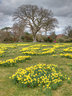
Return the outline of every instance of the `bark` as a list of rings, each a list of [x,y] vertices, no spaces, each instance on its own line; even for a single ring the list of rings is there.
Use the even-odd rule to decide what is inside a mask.
[[[37,42],[36,37],[36,35],[34,35],[33,38],[33,42]]]
[[[23,35],[20,35],[19,38],[19,42],[22,42],[21,36]]]
[[[47,36],[47,31],[45,31],[45,36]]]

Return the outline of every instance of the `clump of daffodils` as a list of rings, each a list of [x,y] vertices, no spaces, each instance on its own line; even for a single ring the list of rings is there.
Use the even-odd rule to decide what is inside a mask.
[[[15,63],[21,62],[25,62],[23,61],[27,60],[31,58],[31,56],[19,56],[13,59],[9,59],[5,61],[0,61],[0,65],[3,66],[13,66],[17,64]]]
[[[72,52],[72,47],[69,47],[63,50],[65,52]]]
[[[52,64],[48,65],[44,64],[39,64],[37,65],[36,65],[29,67],[25,69],[20,68],[14,73],[16,74],[13,74],[10,78],[14,80],[16,83],[20,83],[23,87],[31,87],[31,88],[35,87],[40,86],[44,88],[53,89],[57,89],[58,86],[62,85],[63,81],[64,80],[68,78],[62,74],[59,70],[57,66],[57,65]]]
[[[0,48],[0,56],[2,56],[5,51],[2,51]]]
[[[64,53],[66,54],[60,54],[60,56],[72,59],[72,54],[68,53]]]
[[[36,44],[34,45],[23,48],[21,48],[23,49],[19,51],[22,51],[23,54],[32,55],[40,55],[53,54],[55,52],[55,48],[48,48],[48,45],[38,44]]]

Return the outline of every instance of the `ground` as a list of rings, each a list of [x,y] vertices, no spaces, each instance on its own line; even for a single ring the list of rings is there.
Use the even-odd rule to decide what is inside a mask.
[[[0,66],[0,96],[45,96],[40,90],[37,86],[37,88],[22,88],[20,85],[16,84],[10,79],[8,78],[14,73],[15,73],[18,68],[22,68],[24,69],[32,65],[39,64],[39,63],[46,64],[54,64],[58,65],[58,66],[61,70],[62,73],[68,75],[71,79],[72,75],[72,67],[68,66],[69,62],[70,64],[72,63],[72,59],[70,58],[68,58],[60,56],[61,52],[60,54],[60,50],[68,48],[69,47],[67,46],[72,47],[72,46],[71,42],[69,45],[63,44],[58,44],[61,45],[65,45],[64,47],[60,46],[62,47],[58,47],[56,54],[54,54],[54,55],[58,55],[57,56],[53,56],[53,55],[53,53],[51,54],[37,55],[33,55],[29,54],[30,57],[31,55],[31,60],[27,60],[21,63],[22,62],[17,63],[16,62],[17,66]],[[3,46],[3,51],[4,50],[5,52],[0,56],[0,60],[3,61],[8,60],[6,59],[16,58],[18,56],[24,56],[24,55],[21,50],[22,50],[22,48],[30,46],[35,44],[48,45],[46,48],[48,48],[48,46],[49,46],[53,47],[51,46],[55,45],[55,43],[51,44],[53,43],[15,43],[11,44],[0,44],[1,51],[2,49],[1,47]],[[64,81],[62,86],[57,88],[57,90],[52,90],[53,96],[72,96],[72,83],[70,84],[67,83],[67,81]],[[28,45],[20,45],[22,44],[30,44]],[[68,53],[72,53],[70,52],[72,51],[68,52]],[[6,49],[5,50],[4,48],[8,48]]]

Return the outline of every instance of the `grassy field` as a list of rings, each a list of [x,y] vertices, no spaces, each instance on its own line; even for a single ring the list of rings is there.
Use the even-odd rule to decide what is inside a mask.
[[[5,51],[2,53],[0,53],[0,61],[5,61],[9,59],[16,58],[18,56],[22,56],[27,55],[31,56],[31,59],[29,60],[27,60],[21,63],[22,62],[18,62],[17,61],[16,66],[2,66],[2,64],[0,64],[0,96],[45,96],[45,95],[38,87],[34,88],[23,88],[18,84],[14,84],[11,79],[9,79],[10,76],[14,73],[15,73],[18,68],[22,68],[24,69],[33,65],[41,63],[44,64],[53,64],[58,65],[58,67],[61,71],[64,75],[65,74],[71,78],[72,76],[72,59],[71,55],[72,51],[71,52],[72,43],[68,44],[69,43],[65,44],[59,44],[53,43],[55,44],[47,43],[14,43],[12,44],[0,44],[0,51]],[[67,83],[67,80],[65,80],[64,82],[63,80],[63,85],[59,87],[55,90],[52,90],[52,94],[54,94],[51,96],[72,96],[72,83],[70,84]],[[34,50],[33,51],[37,52],[33,54],[29,53],[25,54],[22,52],[25,50],[21,51],[24,48],[31,48],[29,47],[34,45],[36,44],[36,46],[34,46],[34,47],[38,46],[37,47],[40,48],[40,46],[41,46],[42,49],[49,48],[49,52],[51,52],[49,55],[49,53],[47,54],[42,54],[43,51],[41,50]],[[64,49],[66,49],[69,48],[68,50],[64,51]],[[40,44],[42,45],[37,46],[39,44]],[[43,45],[48,45],[46,46],[42,46]],[[69,55],[64,55],[64,54],[68,54]],[[51,48],[53,48],[52,51],[51,50]],[[32,52],[32,49],[30,49],[31,50]],[[29,45],[26,45],[27,44]],[[56,46],[58,47],[55,47]],[[68,65],[69,64],[71,65]]]

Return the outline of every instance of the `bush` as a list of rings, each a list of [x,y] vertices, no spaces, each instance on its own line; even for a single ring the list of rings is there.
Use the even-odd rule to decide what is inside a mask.
[[[67,38],[69,39],[65,39],[64,42],[67,43],[68,43],[72,42],[72,38]]]
[[[25,32],[24,36],[21,37],[22,41],[25,42],[23,41],[28,42],[29,42],[33,41],[32,34],[31,34],[27,32]]]
[[[64,41],[64,39],[62,38],[60,38],[56,40],[58,43],[63,43]]]
[[[68,43],[72,42],[72,38],[69,38],[63,37],[56,40],[58,43]]]
[[[49,37],[43,36],[43,41],[46,42],[53,42],[52,38],[48,36]]]
[[[15,40],[11,37],[7,38],[5,38],[3,42],[6,43],[13,43],[14,41]]]

